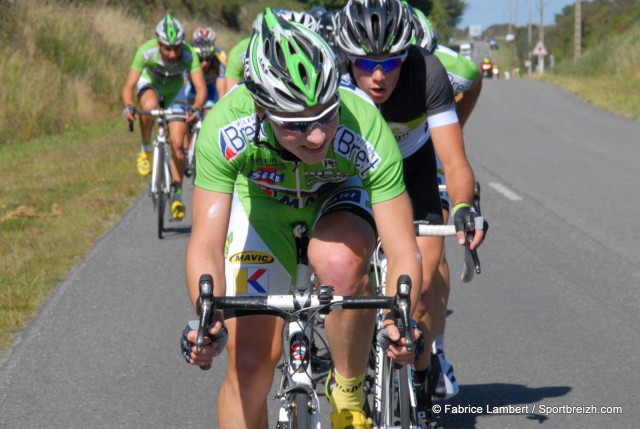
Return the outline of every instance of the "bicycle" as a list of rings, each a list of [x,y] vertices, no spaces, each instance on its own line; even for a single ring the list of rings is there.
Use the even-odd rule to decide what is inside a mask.
[[[143,110],[135,109],[135,114],[152,116],[156,118],[158,128],[156,134],[153,144],[153,157],[151,178],[149,188],[149,194],[152,199],[154,209],[157,213],[158,227],[157,231],[159,240],[163,238],[165,215],[167,211],[167,202],[172,200],[172,176],[170,166],[170,146],[168,140],[167,115],[184,114],[182,110],[167,108],[169,109],[159,108],[161,109]],[[129,130],[133,132],[133,122],[129,122]],[[174,220],[171,214],[169,209],[169,220]]]
[[[370,357],[370,369],[374,374],[368,376],[365,391],[368,398],[365,411],[371,416],[376,429],[432,429],[432,420],[431,411],[432,377],[429,373],[426,378],[427,388],[427,402],[423,410],[419,410],[413,380],[413,368],[409,365],[399,366],[386,355],[386,351],[382,349],[374,336]],[[377,294],[383,295],[386,283],[386,259],[382,250],[380,240],[372,257],[373,276]],[[456,231],[454,225],[430,225],[415,223],[416,236],[456,236]],[[474,272],[479,274],[481,270],[476,250],[471,250],[466,246],[464,266],[461,277],[463,281],[470,281]],[[384,319],[384,312],[379,311],[377,315],[377,327],[381,326]],[[472,233],[467,232],[466,237],[468,244],[473,239]],[[471,229],[472,225],[467,225],[466,229]],[[431,347],[424,351],[430,353]]]
[[[306,227],[297,223],[294,228],[298,255],[297,288],[291,295],[263,295],[220,297],[213,297],[214,286],[211,276],[206,274],[201,276],[199,285],[200,291],[197,307],[200,322],[196,344],[198,350],[202,350],[207,327],[216,309],[236,310],[236,317],[246,314],[264,314],[282,317],[285,321],[282,332],[283,355],[280,366],[281,378],[276,394],[278,402],[278,418],[275,429],[320,429],[320,403],[316,389],[316,383],[324,376],[316,377],[318,361],[326,360],[326,356],[316,357],[315,337],[317,333],[315,325],[316,315],[327,314],[333,309],[384,309],[391,310],[397,318],[401,334],[407,340],[407,349],[411,350],[412,344],[409,328],[409,318],[411,281],[408,276],[401,276],[398,280],[397,294],[393,297],[381,296],[333,296],[333,287],[328,285],[311,286],[311,273],[306,254],[306,245],[308,241],[306,234]],[[201,369],[209,369],[209,364]]]

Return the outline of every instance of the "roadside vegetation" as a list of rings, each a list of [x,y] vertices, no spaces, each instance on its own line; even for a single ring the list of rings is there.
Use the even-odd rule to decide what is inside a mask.
[[[4,60],[0,72],[0,163],[0,333],[0,351],[9,344],[13,335],[27,323],[51,291],[92,247],[96,240],[116,223],[147,186],[147,179],[138,177],[135,170],[135,157],[139,142],[138,133],[130,134],[121,118],[120,91],[135,49],[145,40],[153,37],[153,26],[166,10],[175,13],[185,26],[188,36],[197,25],[211,24],[218,34],[217,43],[227,51],[249,32],[253,16],[268,5],[302,10],[320,2],[269,1],[265,0],[246,1],[228,0],[130,2],[109,0],[79,1],[0,0],[0,54]],[[605,44],[586,47],[582,60],[576,65],[563,58],[555,71],[544,76],[598,105],[640,119],[640,42],[640,28],[637,20],[622,34],[608,35]],[[421,0],[424,4],[431,5],[442,21],[451,13],[461,13],[459,0]],[[324,5],[345,3],[337,0]],[[510,48],[502,41],[501,50]]]

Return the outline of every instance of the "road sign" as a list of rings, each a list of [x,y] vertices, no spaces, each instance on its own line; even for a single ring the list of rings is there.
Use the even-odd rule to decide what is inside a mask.
[[[548,52],[544,45],[542,41],[538,41],[533,49],[531,53],[534,56],[547,56]]]

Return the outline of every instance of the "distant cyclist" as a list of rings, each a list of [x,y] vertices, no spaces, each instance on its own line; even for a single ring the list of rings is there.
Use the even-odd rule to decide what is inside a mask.
[[[122,100],[125,106],[122,115],[125,120],[134,121],[134,91],[142,110],[151,110],[163,106],[182,111],[182,113],[169,116],[169,132],[171,143],[171,166],[174,191],[171,207],[173,219],[184,219],[186,211],[182,199],[182,182],[185,160],[183,145],[188,122],[194,121],[202,109],[207,97],[206,83],[197,55],[190,45],[184,43],[185,34],[183,26],[176,18],[168,14],[157,25],[155,31],[156,38],[147,41],[138,48],[133,60],[125,83],[122,90]],[[148,175],[151,171],[152,142],[151,137],[155,118],[143,115],[139,117],[142,140],[142,147],[137,159],[138,173],[142,176]],[[196,92],[193,108],[189,110],[184,75],[187,72]]]
[[[212,273],[216,294],[288,294],[295,281],[296,251],[291,229],[295,222],[303,221],[311,229],[308,258],[321,283],[334,286],[336,295],[373,295],[369,277],[369,261],[376,244],[376,229],[383,242],[389,265],[389,295],[394,295],[398,275],[407,273],[417,286],[421,281],[420,256],[413,230],[411,208],[402,177],[402,159],[393,135],[378,111],[362,92],[339,84],[334,55],[321,37],[303,26],[284,20],[267,9],[250,41],[244,81],[217,103],[205,120],[197,145],[197,170],[193,200],[193,229],[187,250],[186,270],[190,297],[195,306],[198,296],[198,277],[203,273]],[[228,332],[227,374],[220,391],[217,428],[267,429],[267,400],[282,349],[281,338],[282,319],[272,316],[251,316],[225,319]],[[363,411],[365,374],[375,323],[375,311],[334,310],[325,317],[325,329],[335,366],[336,383],[332,396],[332,429],[370,429]],[[208,364],[217,354],[221,339],[197,352],[195,347],[196,331],[186,329],[182,343],[183,356],[192,364]],[[389,347],[390,355],[401,363],[411,363],[416,357],[400,344]],[[233,257],[253,252],[271,255],[271,259],[260,263],[240,262]],[[222,312],[218,313],[209,333],[217,336],[222,330]],[[385,327],[391,338],[400,338],[391,318]],[[412,303],[417,302],[418,286],[412,291]]]
[[[435,54],[447,71],[456,101],[456,108],[461,127],[465,124],[473,111],[481,91],[482,79],[478,65],[473,61],[454,51],[439,44],[436,33],[427,17],[419,9],[410,7],[414,20],[414,43]],[[450,287],[450,278],[446,254],[443,247],[442,259],[432,282],[433,296],[429,310],[431,322],[431,328],[434,334],[435,355],[431,362],[432,370],[435,380],[435,394],[438,399],[447,399],[457,394],[459,390],[453,367],[445,358],[444,351],[444,336],[446,320],[446,312]],[[449,218],[450,200],[446,191],[440,193],[443,210],[443,223],[447,223]],[[446,186],[444,171],[436,153],[436,159],[438,167],[438,183]]]
[[[219,48],[215,43],[216,34],[214,30],[207,26],[197,28],[194,32],[191,44],[198,56],[207,86],[207,100],[204,106],[205,111],[211,108],[218,100],[223,97],[226,91],[225,81],[225,77],[227,58],[226,53]],[[196,95],[195,89],[189,81],[188,91],[189,101],[191,102],[195,101]]]
[[[438,187],[434,147],[441,159],[449,184],[449,194],[454,204],[453,211],[459,244],[465,244],[463,228],[469,221],[476,226],[471,248],[476,248],[482,242],[486,225],[483,218],[473,210],[474,175],[465,154],[463,137],[456,111],[455,101],[447,73],[438,59],[423,48],[411,44],[414,35],[411,13],[399,0],[350,0],[337,15],[337,45],[346,53],[348,73],[346,77],[367,93],[379,109],[395,136],[404,159],[404,178],[412,203],[414,220],[433,224],[443,224],[442,209]],[[431,284],[439,266],[443,249],[443,239],[436,237],[419,237],[418,244],[421,252],[423,277],[421,300],[416,312],[416,318],[422,326],[429,345],[433,340],[433,333],[431,329],[429,307],[432,297]],[[415,364],[416,378],[420,384],[427,377],[430,355],[425,353]],[[421,413],[426,418],[427,410]]]

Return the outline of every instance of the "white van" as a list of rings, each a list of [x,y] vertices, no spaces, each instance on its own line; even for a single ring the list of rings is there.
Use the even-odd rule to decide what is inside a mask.
[[[472,47],[470,43],[461,43],[460,45],[460,49],[459,53],[466,58],[470,60],[471,60],[472,52]]]

